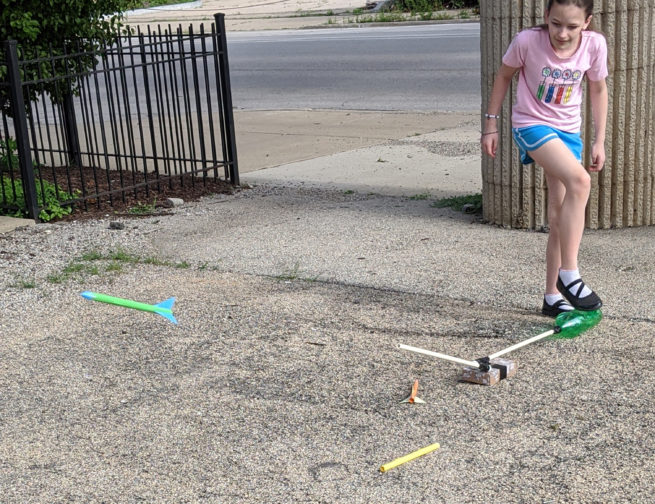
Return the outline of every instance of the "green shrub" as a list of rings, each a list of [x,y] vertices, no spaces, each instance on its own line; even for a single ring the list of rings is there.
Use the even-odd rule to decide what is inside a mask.
[[[0,140],[0,173],[6,170],[12,169],[16,169],[18,165],[17,149],[17,145],[16,141],[12,138],[8,138],[5,140]]]
[[[47,181],[43,180],[36,183],[38,204],[43,205],[39,215],[40,220],[46,222],[63,217],[72,213],[73,209],[71,205],[62,205],[62,201],[69,201],[75,197],[66,192],[60,190],[53,184]],[[3,175],[1,182],[2,187],[0,194],[4,194],[6,204],[19,207],[17,210],[12,210],[0,209],[0,214],[22,218],[27,217],[25,210],[26,205],[23,187],[21,180],[13,180]]]
[[[31,63],[22,66],[21,73],[24,81],[42,81],[24,89],[25,102],[37,100],[41,91],[47,91],[55,102],[59,102],[65,94],[76,91],[76,79],[57,80],[53,77],[84,72],[97,64],[97,58],[81,53],[97,49],[105,44],[111,44],[122,30],[122,13],[132,7],[133,0],[3,0],[0,10],[0,41],[14,40],[18,42],[19,58],[30,59]],[[9,88],[0,86],[0,107],[6,115],[12,115],[13,111],[9,104]],[[0,65],[0,81],[7,77],[7,65]],[[60,56],[75,52],[81,56],[65,59]],[[39,59],[56,55],[52,62],[39,61]]]
[[[482,214],[482,194],[478,194],[458,196],[447,198],[443,198],[432,203],[431,206],[438,208],[450,208],[456,211],[466,211],[467,213],[478,214]]]
[[[72,213],[72,207],[68,205],[62,205],[61,201],[70,201],[75,196],[61,190],[53,184],[45,180],[40,180],[38,176],[39,167],[35,167],[37,198],[37,204],[44,205],[38,217],[44,222],[63,217]],[[0,199],[5,205],[19,207],[15,210],[0,209],[0,214],[20,218],[28,216],[25,211],[26,205],[22,181],[2,174],[0,186]],[[11,137],[0,141],[0,172],[11,172],[17,173],[19,169],[16,141]]]
[[[395,8],[402,11],[414,13],[429,12],[437,10],[460,9],[474,9],[475,11],[479,10],[479,0],[397,0],[395,3]]]

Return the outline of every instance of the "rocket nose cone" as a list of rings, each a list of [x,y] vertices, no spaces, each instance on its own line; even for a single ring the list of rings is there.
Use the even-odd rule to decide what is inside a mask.
[[[81,293],[82,297],[87,298],[85,299],[93,300],[94,297],[92,292],[88,291],[85,291]]]

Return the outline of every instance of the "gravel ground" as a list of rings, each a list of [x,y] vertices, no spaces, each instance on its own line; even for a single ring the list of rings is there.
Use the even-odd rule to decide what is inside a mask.
[[[472,359],[541,333],[553,323],[538,315],[545,234],[505,230],[482,224],[474,217],[431,207],[430,201],[288,188],[259,187],[229,195],[210,197],[172,210],[170,214],[145,218],[113,218],[39,225],[0,236],[0,437],[0,492],[3,502],[503,502],[651,502],[655,470],[653,337],[652,264],[655,230],[648,228],[586,233],[582,256],[584,270],[607,303],[602,324],[575,339],[542,341],[510,355],[518,365],[517,375],[491,388],[458,382],[458,366],[398,350],[401,342]],[[87,301],[78,294],[85,289],[153,303],[175,295],[177,326],[155,315]],[[383,474],[379,465],[436,441],[441,449]],[[416,378],[424,405],[400,404]],[[125,229],[110,229],[110,221],[121,221]],[[645,294],[632,300],[635,289]]]

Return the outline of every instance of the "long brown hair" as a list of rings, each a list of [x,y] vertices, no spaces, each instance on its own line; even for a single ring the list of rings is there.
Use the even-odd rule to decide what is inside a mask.
[[[550,11],[554,3],[565,6],[571,5],[575,6],[584,10],[585,14],[585,19],[587,19],[592,15],[594,6],[594,0],[547,0],[546,5],[546,10]],[[548,25],[544,23],[537,26],[539,28],[547,29]],[[592,30],[593,21],[587,28],[587,30]]]
[[[592,15],[594,6],[594,0],[547,0],[546,7],[547,11],[551,9],[554,3],[565,6],[569,5],[573,5],[584,10],[585,12],[585,19],[587,19]]]

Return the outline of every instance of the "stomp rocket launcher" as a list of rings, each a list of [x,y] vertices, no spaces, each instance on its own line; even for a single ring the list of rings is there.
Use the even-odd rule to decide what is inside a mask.
[[[554,328],[531,338],[489,355],[475,360],[468,360],[407,345],[399,345],[402,349],[450,361],[465,366],[461,380],[486,385],[494,385],[502,379],[513,376],[516,372],[516,365],[513,361],[499,358],[503,355],[545,338],[550,337],[561,339],[570,339],[575,337],[598,324],[602,318],[601,310],[587,311],[573,310],[559,314],[556,319]]]

